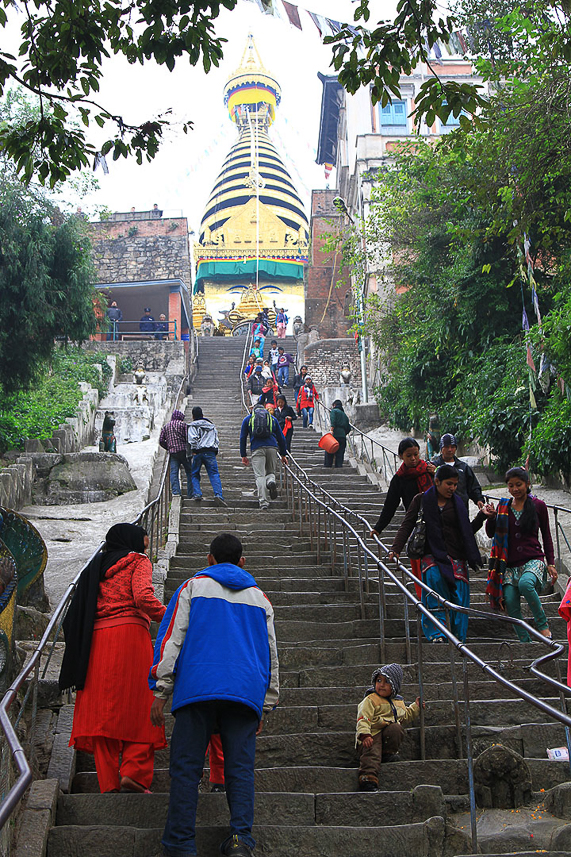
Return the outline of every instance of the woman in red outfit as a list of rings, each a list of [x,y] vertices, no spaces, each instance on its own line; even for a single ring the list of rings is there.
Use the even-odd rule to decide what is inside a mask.
[[[93,753],[101,792],[125,791],[148,792],[153,776],[154,752],[167,746],[163,729],[150,724],[150,710],[153,699],[147,680],[153,656],[149,627],[151,619],[160,622],[167,608],[155,597],[152,582],[152,565],[145,552],[150,544],[144,528],[129,524],[117,524],[108,531],[103,549],[94,557],[81,576],[73,599],[63,624],[66,646],[59,682],[61,689],[73,688],[77,691],[70,745],[77,750]]]

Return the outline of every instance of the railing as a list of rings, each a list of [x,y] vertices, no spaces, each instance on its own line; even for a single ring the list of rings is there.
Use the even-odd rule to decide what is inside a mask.
[[[245,414],[250,412],[251,408],[250,394],[247,388],[247,381],[244,374],[248,356],[252,345],[253,338],[250,323],[249,330],[246,336],[244,346],[242,357],[242,363],[240,371],[240,385],[242,400],[242,407]]]
[[[42,637],[28,662],[14,680],[0,702],[0,725],[3,731],[2,752],[2,782],[10,781],[8,773],[11,758],[17,770],[18,777],[7,793],[3,793],[0,805],[0,830],[4,830],[5,825],[17,807],[32,779],[32,760],[37,710],[38,688],[40,678],[45,678],[60,635],[63,621],[76,589],[81,575],[91,560],[101,549],[101,544],[69,585],[56,608]],[[152,502],[148,503],[133,522],[145,528],[149,536],[149,555],[152,561],[156,559],[157,552],[164,539],[168,526],[169,513],[172,495],[169,475],[169,456],[167,455],[163,464],[157,496]],[[27,732],[27,752],[23,747],[17,734],[17,730],[31,698],[32,704],[30,727]],[[28,683],[17,715],[12,725],[9,713],[12,705],[27,681]],[[176,407],[183,401],[186,377],[180,384],[176,398]],[[9,854],[9,841],[4,841],[4,855]]]
[[[404,632],[407,663],[412,664],[412,638],[416,637],[416,656],[419,694],[421,701],[419,739],[421,760],[426,758],[426,731],[424,709],[423,647],[426,641],[422,635],[421,620],[423,616],[434,623],[449,645],[457,751],[459,758],[466,757],[471,820],[472,852],[478,853],[471,711],[468,667],[471,663],[516,696],[564,726],[571,760],[571,717],[567,714],[566,697],[571,691],[561,680],[561,656],[565,651],[564,645],[546,638],[524,621],[478,609],[461,607],[443,598],[418,579],[399,561],[394,571],[368,547],[366,541],[370,528],[364,517],[342,505],[320,486],[315,484],[290,454],[287,465],[282,470],[282,495],[286,497],[292,520],[298,522],[301,535],[308,536],[320,562],[326,552],[329,556],[333,573],[340,567],[347,589],[352,578],[358,586],[362,619],[366,617],[365,595],[370,592],[371,584],[376,582],[378,593],[379,631],[382,661],[386,658],[387,588],[403,597]],[[497,669],[483,659],[450,631],[451,610],[470,616],[524,628],[535,641],[548,649],[547,653],[535,659],[528,668],[531,673],[559,694],[559,710],[503,675],[501,662]],[[446,613],[446,624],[440,622],[415,594],[413,584],[432,596]],[[557,678],[546,675],[540,668],[555,660]],[[376,545],[387,554],[389,550],[379,537],[375,537]],[[459,672],[458,655],[461,659],[461,678]],[[463,689],[463,700],[460,694],[460,684]],[[416,613],[416,620],[410,617]]]
[[[146,338],[152,338],[156,340],[177,340],[177,320],[156,320],[152,322],[144,322],[139,319],[133,320],[124,319],[117,321],[106,319],[110,325],[110,329],[106,332],[101,329],[101,334],[106,336],[108,341],[115,341],[127,338],[139,339]],[[141,323],[154,325],[150,330],[141,330],[139,326]],[[135,329],[128,329],[127,325],[136,325]]]
[[[355,426],[350,423],[352,431],[347,436],[347,445],[352,456],[363,461],[382,477],[387,484],[395,474],[400,464],[397,454],[366,434]],[[327,431],[330,426],[329,416],[332,411],[321,400],[317,400],[318,424],[322,430]]]

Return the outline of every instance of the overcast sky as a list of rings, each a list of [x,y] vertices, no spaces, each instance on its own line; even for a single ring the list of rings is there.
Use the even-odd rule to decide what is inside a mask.
[[[300,8],[302,33],[287,22],[262,14],[254,3],[240,0],[234,12],[223,10],[216,23],[216,32],[228,39],[223,63],[208,74],[180,60],[172,73],[151,63],[136,66],[114,59],[107,70],[98,101],[110,110],[119,113],[130,123],[138,123],[172,107],[176,119],[192,119],[195,128],[186,135],[176,126],[170,131],[159,155],[149,164],[137,166],[134,160],[109,161],[110,175],[96,171],[101,189],[79,202],[86,213],[94,216],[97,205],[104,205],[113,211],[146,210],[156,202],[165,214],[184,215],[189,219],[189,229],[197,231],[208,197],[226,155],[237,138],[237,131],[223,104],[223,86],[239,63],[251,31],[265,67],[278,81],[282,90],[282,101],[270,133],[289,169],[308,213],[311,189],[326,187],[324,168],[315,164],[322,87],[316,72],[330,73],[331,48],[321,43],[318,31],[305,9],[342,21],[352,21],[355,4],[349,0],[311,0]],[[392,14],[394,4],[388,0],[375,3],[376,19]]]

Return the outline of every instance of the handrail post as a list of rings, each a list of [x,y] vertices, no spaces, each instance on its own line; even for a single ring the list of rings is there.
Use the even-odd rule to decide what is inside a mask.
[[[560,540],[559,529],[558,514],[558,510],[556,507],[554,510],[554,517],[556,538],[557,554],[557,571],[561,570],[561,561]],[[571,765],[571,758],[570,763]]]
[[[384,567],[381,563],[378,564],[379,574],[379,614],[380,632],[381,658],[383,662],[386,662],[386,629],[385,625],[386,619],[386,598],[384,574],[385,574]]]
[[[470,808],[472,845],[472,854],[478,854],[477,833],[477,822],[474,777],[473,762],[472,741],[469,686],[467,665],[466,658],[463,658],[463,673],[464,695],[466,737],[466,750],[468,769],[468,779]]]
[[[317,540],[317,564],[320,565],[321,563],[321,505],[317,503],[317,534],[316,532]]]
[[[426,756],[426,745],[425,722],[424,708],[423,671],[423,638],[421,620],[421,613],[417,609],[417,651],[418,679],[420,703],[420,752],[421,760],[425,762]]]
[[[453,690],[453,700],[456,731],[457,750],[458,758],[463,759],[463,750],[462,729],[460,711],[460,705],[458,689],[456,656],[455,648],[450,645],[450,657],[451,675]]]
[[[411,641],[410,626],[410,619],[408,599],[403,592],[404,609],[405,641],[406,663],[411,665],[412,661]],[[403,585],[406,585],[406,578],[404,570],[402,572]]]

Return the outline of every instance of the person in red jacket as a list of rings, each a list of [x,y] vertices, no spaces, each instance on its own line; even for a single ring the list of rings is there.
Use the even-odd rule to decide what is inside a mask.
[[[167,746],[164,729],[151,724],[150,715],[153,695],[148,686],[147,677],[154,656],[149,629],[151,620],[160,622],[167,608],[155,597],[152,582],[152,565],[146,553],[150,540],[143,527],[121,522],[107,532],[104,548],[91,561],[82,574],[63,625],[66,647],[59,679],[60,691],[74,687],[77,691],[70,747],[94,754],[100,792],[148,792],[153,778],[154,752]]]
[[[299,391],[298,402],[298,412],[301,412],[303,428],[313,427],[313,418],[315,403],[319,396],[310,377],[306,375],[304,382]]]

